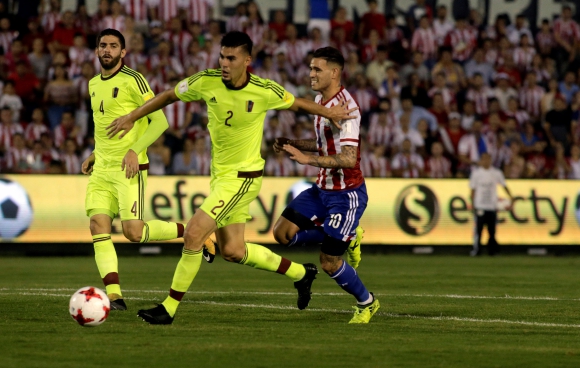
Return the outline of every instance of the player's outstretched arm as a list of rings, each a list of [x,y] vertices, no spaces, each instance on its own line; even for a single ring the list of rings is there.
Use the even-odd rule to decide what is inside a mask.
[[[293,146],[302,151],[317,152],[318,150],[316,144],[316,139],[295,140],[291,140],[287,138],[283,137],[279,137],[275,139],[273,147],[274,151],[277,153],[283,150],[283,146],[287,144]]]
[[[359,109],[357,106],[348,110],[348,104],[351,102],[342,100],[341,103],[329,108],[325,107],[307,99],[297,97],[289,108],[289,110],[321,116],[331,120],[334,125],[339,129],[341,129],[340,121],[343,120],[353,119],[358,116],[349,114]]]
[[[108,137],[111,138],[121,131],[124,131],[118,138],[123,138],[133,127],[135,121],[156,111],[161,109],[166,106],[179,100],[175,93],[174,89],[170,88],[151,99],[141,106],[130,113],[116,119],[106,128]]]
[[[304,165],[308,165],[325,168],[354,168],[356,164],[358,147],[354,146],[341,146],[341,153],[334,155],[326,156],[306,155],[296,148],[287,144],[282,147],[283,149],[290,154],[290,159]]]

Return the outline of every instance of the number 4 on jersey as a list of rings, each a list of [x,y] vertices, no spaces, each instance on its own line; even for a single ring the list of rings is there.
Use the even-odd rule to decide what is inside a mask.
[[[104,116],[104,101],[102,100],[100,104],[99,110]]]

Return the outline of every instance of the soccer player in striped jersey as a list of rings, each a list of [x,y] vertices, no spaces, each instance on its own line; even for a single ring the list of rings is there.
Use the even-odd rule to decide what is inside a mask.
[[[363,231],[358,225],[367,204],[368,198],[365,182],[360,167],[360,112],[355,111],[356,118],[344,123],[342,129],[338,129],[322,116],[317,115],[314,119],[315,139],[297,140],[289,140],[285,138],[277,138],[273,149],[278,152],[284,150],[290,154],[290,158],[300,164],[320,167],[316,183],[293,199],[274,226],[274,236],[279,243],[287,245],[310,243],[321,244],[320,262],[323,269],[339,286],[356,298],[355,314],[349,323],[367,323],[380,307],[379,301],[366,289],[355,270],[360,262],[360,243]],[[341,84],[341,77],[344,65],[344,58],[338,49],[331,47],[324,47],[315,51],[310,66],[311,89],[321,92],[314,100],[319,105],[328,107],[338,105],[343,101],[350,101],[349,107],[357,107],[349,92]],[[349,265],[341,257],[348,250]],[[301,151],[318,152],[318,155],[306,155]]]
[[[120,215],[124,237],[133,242],[143,242],[174,239],[183,236],[184,225],[157,220],[144,222],[143,217],[144,197],[147,181],[148,160],[146,150],[168,127],[168,123],[163,112],[153,112],[135,123],[135,129],[123,139],[107,139],[106,127],[117,117],[125,114],[142,105],[154,96],[147,82],[141,74],[125,66],[122,60],[126,53],[124,36],[118,31],[113,29],[104,29],[98,37],[96,53],[101,65],[101,73],[89,81],[89,91],[95,125],[95,150],[82,164],[82,172],[90,176],[86,194],[85,207],[87,215],[90,219],[90,230],[92,235],[97,265],[111,303],[111,309],[126,310],[127,308],[122,296],[119,279],[117,255],[111,237],[111,224],[116,215]],[[137,160],[138,166],[128,167],[125,162],[129,159]]]
[[[272,252],[268,248],[245,241],[244,232],[245,224],[250,217],[249,205],[257,196],[261,187],[264,164],[260,151],[264,127],[264,119],[267,111],[289,109],[323,116],[331,120],[340,128],[340,120],[353,118],[348,114],[356,109],[346,109],[346,101],[330,109],[302,98],[296,98],[275,82],[252,75],[246,70],[252,59],[252,40],[244,32],[232,31],[222,37],[219,61],[221,68],[202,71],[179,82],[175,88],[166,90],[129,114],[115,120],[109,127],[109,138],[122,131],[121,138],[139,127],[138,121],[149,114],[179,100],[186,102],[204,99],[207,103],[209,122],[208,126],[212,143],[212,153],[210,193],[188,223],[184,235],[185,243],[181,258],[178,263],[168,297],[155,308],[139,311],[138,315],[149,324],[171,324],[181,301],[200,269],[204,240],[215,231],[222,258],[228,261],[246,265],[258,269],[284,274],[293,281],[298,293],[297,305],[299,309],[307,308],[311,298],[311,285],[318,271],[314,264],[297,264]],[[139,165],[134,155],[130,162],[125,162],[132,173]]]

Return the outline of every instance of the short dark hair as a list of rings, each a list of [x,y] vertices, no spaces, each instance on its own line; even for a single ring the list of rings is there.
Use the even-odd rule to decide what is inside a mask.
[[[333,63],[338,64],[342,71],[344,67],[345,61],[343,56],[339,50],[333,47],[324,47],[316,50],[313,55],[313,58],[318,58],[323,59],[327,61],[327,63]]]
[[[244,32],[236,31],[232,31],[227,33],[222,37],[220,45],[223,47],[229,47],[233,48],[242,47],[247,53],[251,55],[253,46],[253,42],[249,36]]]
[[[97,38],[97,47],[100,42],[102,37],[107,36],[114,36],[118,38],[121,46],[121,49],[125,49],[125,39],[123,35],[118,30],[109,28],[100,32],[100,33]]]

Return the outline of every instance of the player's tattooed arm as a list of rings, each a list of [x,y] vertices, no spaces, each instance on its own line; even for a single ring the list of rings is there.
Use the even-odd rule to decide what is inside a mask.
[[[291,140],[287,138],[283,137],[276,138],[273,148],[276,153],[277,153],[283,150],[283,146],[287,144],[297,148],[302,151],[317,152],[318,150],[315,139],[295,140]]]
[[[289,145],[284,145],[283,149],[289,153],[291,159],[301,164],[306,164],[317,167],[328,168],[352,168],[356,165],[357,159],[358,147],[354,146],[341,146],[341,153],[334,155],[326,156],[306,155],[296,148]]]

